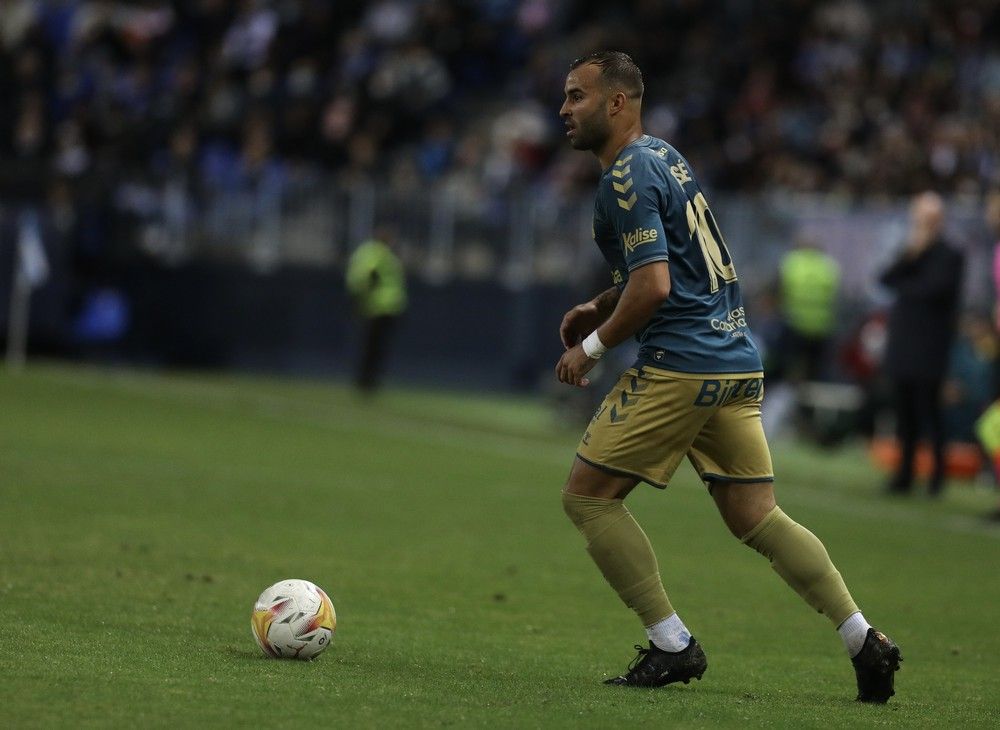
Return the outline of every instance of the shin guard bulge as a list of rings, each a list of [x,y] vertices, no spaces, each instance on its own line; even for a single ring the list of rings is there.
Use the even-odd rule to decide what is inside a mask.
[[[584,496],[563,492],[562,499],[565,511],[587,541],[587,550],[608,582],[626,605],[635,611],[645,626],[650,626],[674,613],[661,582],[655,555],[646,535],[620,499],[608,499]]]
[[[840,574],[832,562],[823,544],[814,534],[788,517],[777,505],[741,541],[770,560],[773,569],[811,606],[828,617],[836,627],[858,610]]]

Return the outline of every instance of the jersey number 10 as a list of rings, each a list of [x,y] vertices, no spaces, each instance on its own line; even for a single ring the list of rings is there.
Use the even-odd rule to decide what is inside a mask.
[[[686,215],[689,227],[689,236],[697,235],[708,273],[711,293],[718,292],[720,277],[725,284],[736,281],[737,277],[734,265],[723,238],[703,193],[698,192],[693,200],[688,201],[686,207]]]

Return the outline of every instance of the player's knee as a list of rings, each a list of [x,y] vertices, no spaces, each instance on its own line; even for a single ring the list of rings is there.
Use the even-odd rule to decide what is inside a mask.
[[[589,545],[607,530],[629,515],[623,504],[623,500],[580,495],[564,491],[562,495],[562,502],[565,513],[585,538]]]
[[[721,482],[713,486],[712,493],[726,526],[735,537],[744,541],[747,535],[759,527],[776,508],[772,485],[767,482],[751,484]]]
[[[746,523],[741,520],[728,517],[724,517],[724,521],[732,536],[742,541],[744,536],[751,530],[746,529]]]
[[[742,541],[745,537],[762,524],[777,506],[772,504],[769,508],[753,507],[748,507],[731,515],[727,521],[727,525],[734,537]]]
[[[575,524],[579,525],[583,518],[582,513],[581,505],[580,501],[576,495],[569,492],[564,489],[561,494],[561,498],[563,509],[568,518]]]
[[[570,521],[583,531],[585,523],[602,516],[620,504],[620,500],[611,500],[577,494],[565,490],[561,493],[563,509]]]
[[[737,535],[743,543],[769,559],[773,557],[775,551],[793,528],[797,526],[779,507],[774,506],[767,514],[754,525],[741,534]]]

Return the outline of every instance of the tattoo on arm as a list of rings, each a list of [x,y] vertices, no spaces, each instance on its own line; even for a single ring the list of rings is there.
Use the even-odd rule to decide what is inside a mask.
[[[606,318],[609,317],[614,310],[622,292],[616,287],[611,287],[594,298],[593,301],[599,313]]]

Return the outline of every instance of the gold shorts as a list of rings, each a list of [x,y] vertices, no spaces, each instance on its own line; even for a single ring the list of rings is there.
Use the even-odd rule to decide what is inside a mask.
[[[598,409],[579,445],[576,455],[584,461],[607,472],[635,477],[661,489],[668,484],[683,456],[687,456],[704,482],[725,481],[744,482],[773,481],[773,468],[761,421],[761,404],[763,397],[763,373],[711,376],[669,372],[647,367],[626,371]]]

